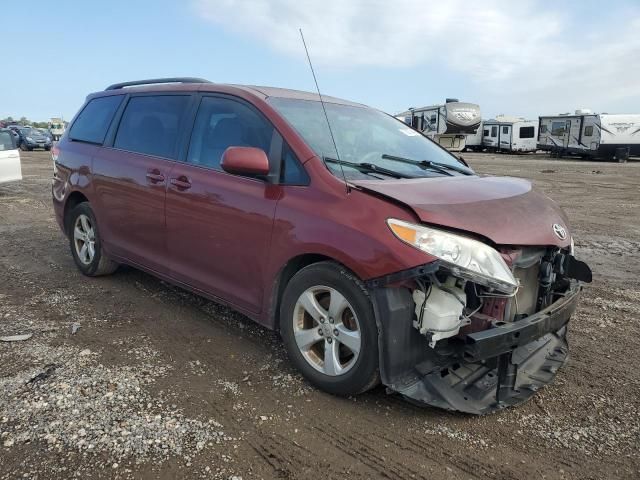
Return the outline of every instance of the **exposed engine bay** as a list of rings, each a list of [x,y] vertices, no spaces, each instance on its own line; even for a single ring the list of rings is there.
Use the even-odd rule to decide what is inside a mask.
[[[510,292],[459,275],[455,268],[437,261],[420,268],[376,280],[369,285],[373,292],[374,302],[382,333],[380,337],[381,373],[385,385],[415,402],[478,414],[485,413],[523,402],[538,389],[551,381],[568,357],[566,325],[576,306],[581,282],[591,282],[591,271],[587,265],[575,259],[569,249],[549,248],[500,249],[500,253],[517,281],[517,288]]]

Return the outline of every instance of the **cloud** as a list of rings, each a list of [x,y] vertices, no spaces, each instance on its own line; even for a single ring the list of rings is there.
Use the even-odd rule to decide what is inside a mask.
[[[479,68],[500,75],[509,72],[512,62],[518,62],[521,51],[513,45],[514,40],[527,50],[542,38],[557,32],[559,28],[558,21],[550,16],[536,13],[530,2],[519,3],[488,1],[471,3],[460,0],[427,3],[419,0],[399,0],[391,2],[384,0],[326,0],[322,1],[288,0],[196,0],[196,9],[206,18],[230,30],[255,37],[278,51],[292,55],[302,55],[298,28],[302,28],[311,47],[315,62],[333,65],[373,66],[384,67],[412,66],[442,55],[443,51],[456,53],[446,61],[455,66],[466,68]],[[500,47],[503,62],[488,54]]]
[[[523,0],[517,2],[500,0],[469,1],[381,0],[194,0],[197,12],[204,18],[238,34],[251,37],[278,52],[300,58],[304,56],[298,30],[303,29],[315,64],[343,68],[373,67],[387,69],[414,68],[426,65],[438,66],[465,76],[481,91],[494,91],[508,86],[510,95],[535,93],[542,102],[565,100],[582,104],[582,98],[596,90],[602,102],[619,101],[628,97],[640,98],[637,80],[640,74],[640,8],[630,6],[609,16],[600,23],[583,25],[584,19],[602,9],[580,2],[568,1],[559,6],[545,1]]]

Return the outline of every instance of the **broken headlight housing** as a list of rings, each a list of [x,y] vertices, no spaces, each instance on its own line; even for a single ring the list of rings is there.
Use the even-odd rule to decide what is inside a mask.
[[[487,287],[496,289],[507,294],[512,294],[517,290],[518,284],[511,271],[497,250],[479,241],[463,236],[432,228],[395,219],[388,219],[387,224],[396,237],[408,244],[440,259],[442,263],[453,275]]]

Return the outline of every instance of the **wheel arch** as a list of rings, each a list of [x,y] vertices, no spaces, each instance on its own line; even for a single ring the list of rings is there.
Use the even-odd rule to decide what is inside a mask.
[[[65,233],[68,234],[68,215],[75,207],[81,203],[89,201],[87,197],[81,192],[76,190],[70,193],[67,198],[64,205],[63,214],[63,220],[65,228]]]
[[[332,262],[345,268],[357,276],[349,267],[335,258],[324,254],[314,253],[304,253],[289,259],[276,275],[271,290],[268,314],[267,320],[271,328],[278,331],[280,320],[280,310],[282,298],[285,289],[289,282],[297,272],[306,267],[313,264],[327,261]]]

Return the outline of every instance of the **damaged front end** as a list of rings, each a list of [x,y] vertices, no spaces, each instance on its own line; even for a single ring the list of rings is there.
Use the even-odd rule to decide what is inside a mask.
[[[367,284],[373,301],[379,328],[380,366],[382,381],[388,388],[417,403],[475,414],[483,414],[521,403],[529,398],[541,387],[551,382],[568,357],[567,324],[577,305],[581,282],[591,282],[591,272],[588,266],[574,258],[570,249],[526,247],[500,250],[499,254],[513,276],[516,288],[511,288],[508,281],[495,283],[480,276],[471,275],[447,261],[438,260],[420,267],[371,280]]]

